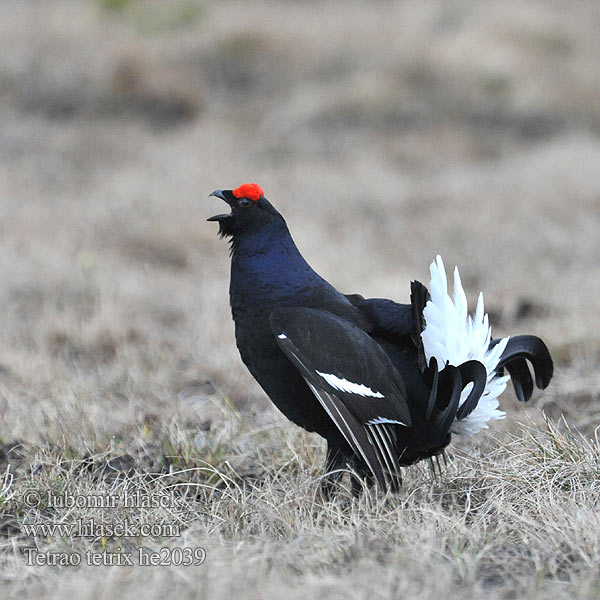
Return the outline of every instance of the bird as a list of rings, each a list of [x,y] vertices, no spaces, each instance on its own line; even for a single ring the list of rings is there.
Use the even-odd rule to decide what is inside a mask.
[[[540,338],[529,334],[494,339],[481,293],[474,314],[470,315],[458,268],[454,269],[452,297],[444,263],[439,254],[430,264],[430,289],[415,279],[410,285],[410,304],[404,304],[388,299],[341,293],[310,266],[297,248],[285,220],[255,183],[245,183],[232,190],[217,189],[208,195],[223,200],[231,210],[207,219],[219,223],[218,235],[230,241],[230,305],[235,328],[235,341],[243,363],[277,408],[293,423],[327,440],[325,469],[321,484],[325,496],[330,498],[345,470],[352,472],[352,492],[357,495],[375,484],[384,491],[397,491],[402,483],[402,469],[423,460],[439,461],[454,434],[472,435],[488,427],[489,422],[504,417],[497,400],[511,379],[518,401],[530,401],[535,383],[541,390],[548,386],[553,374],[553,363],[548,348]]]

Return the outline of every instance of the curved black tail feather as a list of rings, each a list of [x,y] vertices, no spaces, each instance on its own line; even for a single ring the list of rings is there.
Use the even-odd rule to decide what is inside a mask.
[[[484,365],[478,361],[468,361],[457,367],[449,365],[439,372],[434,358],[428,368],[430,392],[426,402],[412,415],[413,425],[410,432],[410,441],[404,448],[400,448],[399,464],[406,466],[423,459],[436,456],[443,451],[450,439],[450,431],[455,420],[466,418],[476,407],[485,388],[487,375]],[[459,406],[462,392],[469,383],[473,383],[473,388],[464,403]]]
[[[544,342],[538,337],[530,335],[519,335],[510,338],[498,364],[497,371],[501,375],[505,367],[511,377],[516,395],[521,402],[526,402],[530,400],[533,392],[533,382],[527,361],[531,362],[534,372],[536,386],[541,389],[545,389],[549,384],[553,374],[553,362],[548,349]],[[490,348],[496,345],[500,340],[496,339],[491,341]]]
[[[440,374],[440,381],[439,390],[443,392],[442,399],[444,396],[448,397],[447,405],[436,418],[431,432],[433,445],[436,446],[446,439],[457,414],[462,388],[461,373],[459,369],[449,364]]]
[[[486,388],[487,378],[487,372],[485,367],[480,361],[472,360],[461,364],[458,368],[460,372],[462,380],[462,389],[464,389],[468,383],[473,383],[473,387],[469,395],[457,411],[456,418],[461,420],[469,416],[477,406],[478,402]]]

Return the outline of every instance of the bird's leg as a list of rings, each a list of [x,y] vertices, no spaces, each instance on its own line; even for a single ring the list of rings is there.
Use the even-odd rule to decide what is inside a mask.
[[[443,474],[439,458],[439,455],[435,455],[435,459],[437,466],[438,471],[441,479],[443,478]]]
[[[434,480],[437,480],[436,472],[435,470],[435,466],[433,460],[431,456],[429,456],[428,459],[430,469]]]
[[[448,468],[448,464],[445,450],[443,450],[441,454],[444,462],[444,465],[446,469]]]
[[[373,486],[375,481],[373,475],[368,468],[362,465],[357,465],[355,468],[355,473],[351,473],[351,484],[352,494],[355,498],[359,497],[364,488],[365,483],[368,489]]]
[[[321,482],[321,491],[326,499],[331,499],[335,492],[336,485],[343,475],[343,470],[350,468],[354,471],[351,474],[351,487],[353,496],[356,497],[360,496],[365,484],[370,488],[375,482],[373,475],[364,463],[356,458],[348,446],[347,449],[337,444],[328,441],[325,469],[325,474]]]
[[[325,473],[321,482],[320,487],[321,491],[326,499],[331,499],[334,494],[336,483],[340,480],[343,475],[343,469],[347,468],[348,457],[339,446],[335,445],[328,441],[325,468]]]

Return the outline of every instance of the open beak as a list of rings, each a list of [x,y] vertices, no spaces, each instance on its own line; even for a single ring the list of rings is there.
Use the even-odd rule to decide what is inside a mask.
[[[227,190],[214,190],[208,197],[214,196],[224,201],[231,206],[231,200],[227,196]],[[215,221],[219,222],[230,217],[232,214],[218,214],[207,219],[207,221]]]
[[[215,196],[229,203],[227,199],[226,194],[224,190],[216,190],[209,194],[209,197]]]

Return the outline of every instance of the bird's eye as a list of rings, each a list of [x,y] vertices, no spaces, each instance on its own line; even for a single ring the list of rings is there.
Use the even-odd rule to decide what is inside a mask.
[[[244,207],[250,206],[251,202],[248,198],[241,198],[240,200],[239,198],[238,204],[239,206]]]

